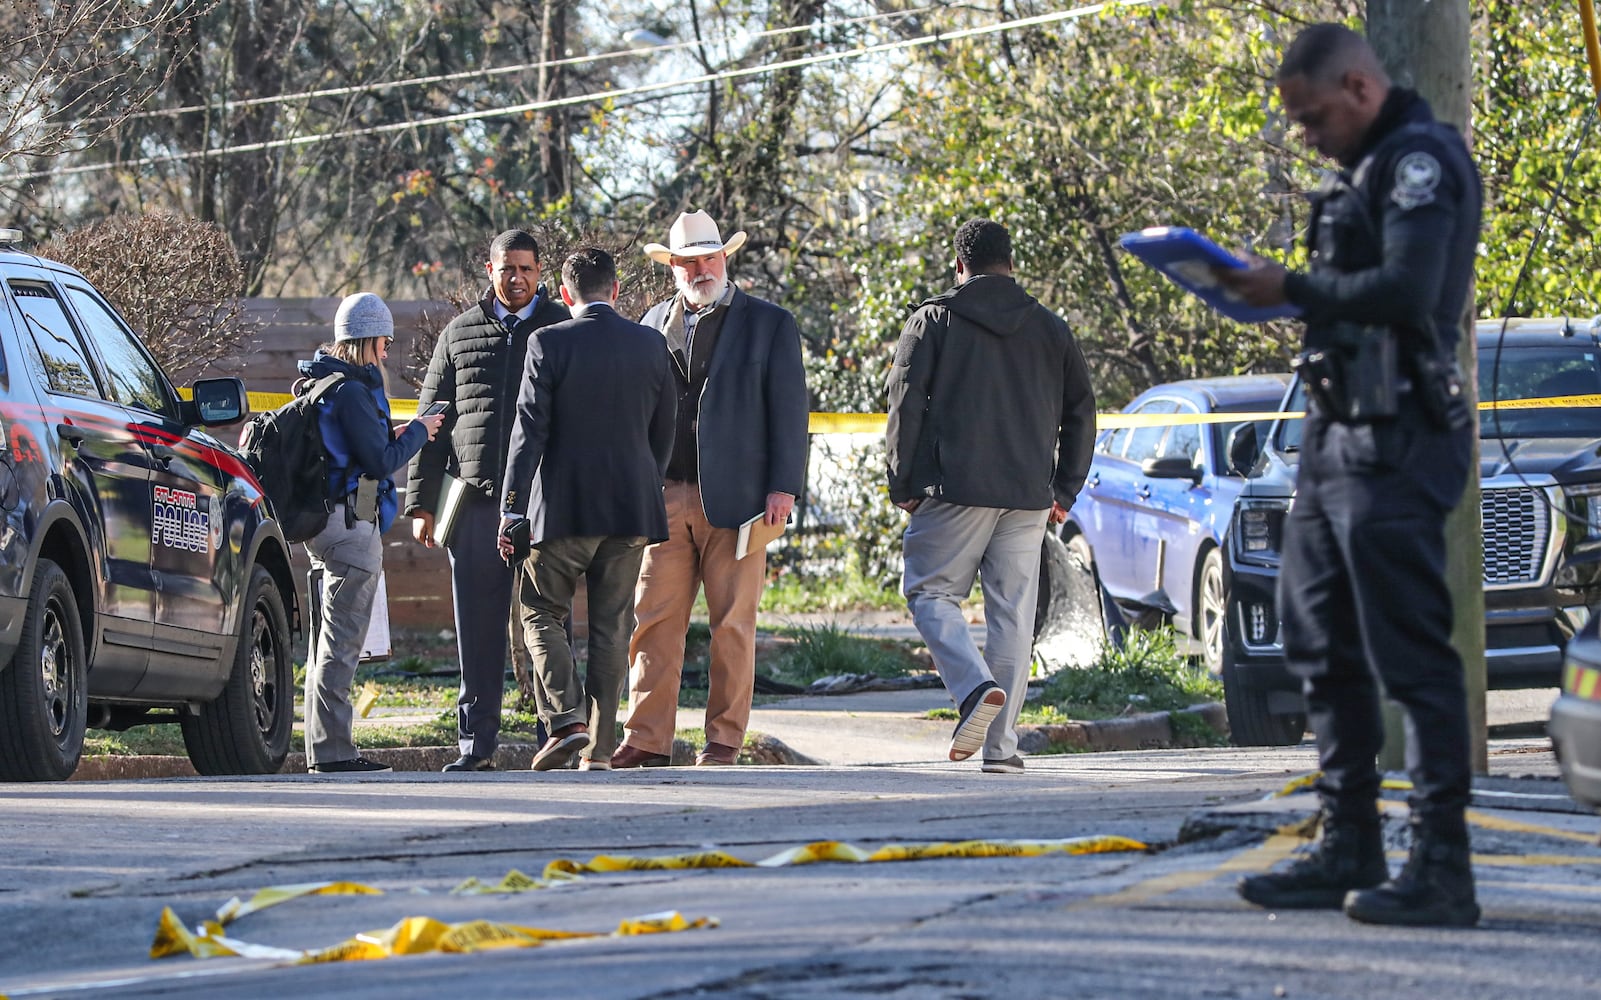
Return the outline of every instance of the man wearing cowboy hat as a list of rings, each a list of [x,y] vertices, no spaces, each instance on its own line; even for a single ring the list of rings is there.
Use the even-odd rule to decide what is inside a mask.
[[[796,323],[789,311],[741,292],[727,280],[726,259],[747,240],[743,231],[724,241],[714,220],[704,211],[681,214],[670,230],[668,245],[648,244],[644,253],[672,269],[679,294],[649,310],[641,322],[663,333],[672,356],[678,399],[675,438],[664,487],[670,538],[647,548],[635,596],[637,623],[630,646],[630,714],[624,725],[626,739],[611,760],[614,767],[663,766],[670,762],[686,633],[696,593],[704,585],[712,631],[705,744],[697,765],[734,764],[744,739],[753,694],[755,617],[766,570],[762,550],[735,558],[740,525],[758,515],[768,524],[784,523],[802,486],[807,454],[808,397]]]

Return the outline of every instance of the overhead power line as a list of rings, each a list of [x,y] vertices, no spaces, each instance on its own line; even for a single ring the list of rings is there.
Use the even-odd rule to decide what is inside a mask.
[[[168,117],[207,111],[222,112],[246,108],[319,99],[374,94],[390,90],[536,71],[547,68],[590,64],[736,41],[755,41],[802,32],[852,26],[885,20],[909,17],[947,8],[943,3],[839,20],[814,22],[764,30],[752,33],[729,33],[705,38],[655,43],[643,48],[631,48],[542,61],[369,83],[253,98],[135,112],[118,120],[129,120]]]
[[[23,173],[4,179],[10,182],[120,170],[246,153],[309,147],[340,140],[401,132],[418,128],[519,116],[547,110],[760,75],[993,34],[1072,21],[1109,10],[1146,6],[1158,0],[1110,0],[1057,12],[859,47],[748,67],[743,67],[630,87],[604,90],[549,100],[359,128],[141,158]]]

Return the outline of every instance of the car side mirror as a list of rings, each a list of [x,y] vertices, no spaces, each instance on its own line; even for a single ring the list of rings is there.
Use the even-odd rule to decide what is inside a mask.
[[[1248,477],[1259,457],[1261,449],[1255,422],[1246,422],[1239,425],[1230,433],[1227,445],[1227,454],[1230,469],[1242,477]]]
[[[1201,470],[1188,458],[1181,455],[1148,459],[1141,464],[1141,473],[1147,477],[1158,479],[1187,479],[1198,483],[1201,478]]]
[[[234,377],[200,379],[194,382],[192,399],[186,403],[184,416],[187,423],[198,424],[209,427],[236,423],[250,414],[248,400],[243,381]]]

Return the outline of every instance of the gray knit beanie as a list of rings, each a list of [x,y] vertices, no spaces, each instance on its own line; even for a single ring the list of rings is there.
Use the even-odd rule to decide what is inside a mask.
[[[376,337],[394,338],[394,324],[390,310],[378,295],[366,291],[348,296],[339,305],[334,322],[335,342]]]

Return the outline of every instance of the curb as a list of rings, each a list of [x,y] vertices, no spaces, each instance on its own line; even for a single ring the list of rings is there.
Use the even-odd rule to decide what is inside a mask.
[[[94,755],[83,757],[69,781],[133,780],[200,776],[187,757],[164,755]],[[456,747],[437,746],[431,747],[379,748],[361,750],[362,757],[387,764],[396,772],[437,772],[457,757],[460,751]],[[819,765],[818,761],[797,752],[776,738],[763,734],[753,734],[741,752],[748,765]],[[530,744],[502,744],[496,751],[494,761],[499,771],[529,770],[537,748]],[[672,767],[694,766],[696,747],[683,739],[675,739],[672,754]],[[290,753],[277,775],[306,774],[305,753]]]
[[[1227,737],[1229,733],[1226,709],[1222,703],[1213,702],[1193,706],[1174,712],[1156,712],[1106,720],[1018,726],[1018,750],[1031,754],[1058,752],[1190,748],[1211,745],[1174,728],[1174,717],[1198,720],[1216,735]]]

